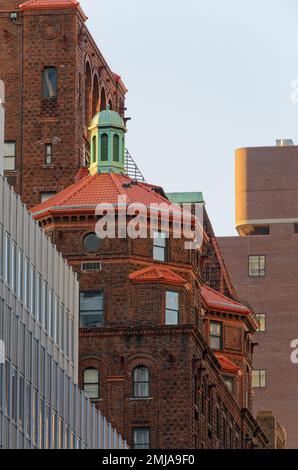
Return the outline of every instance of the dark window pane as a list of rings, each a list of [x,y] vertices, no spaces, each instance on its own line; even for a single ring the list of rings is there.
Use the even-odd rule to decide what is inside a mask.
[[[91,252],[97,251],[96,250],[99,248],[101,241],[97,236],[95,233],[91,233],[87,235],[86,235],[84,239],[84,245],[87,250]]]
[[[80,328],[95,328],[104,326],[103,305],[103,297],[102,293],[98,292],[90,292],[86,291],[80,293]]]
[[[104,161],[108,161],[108,141],[109,139],[107,134],[103,134],[101,137],[101,160]]]
[[[143,366],[139,366],[134,369],[133,377],[134,379],[134,388],[133,393],[134,397],[138,398],[147,397],[149,396],[149,369]]]
[[[114,135],[113,140],[113,159],[115,162],[119,162],[120,158],[120,142],[119,137],[118,135]]]
[[[56,68],[52,67],[47,67],[43,72],[43,98],[47,99],[50,98],[56,98],[57,96],[57,87],[58,81],[57,76],[57,72]]]
[[[133,447],[136,449],[149,449],[149,435],[150,433],[149,428],[137,428],[139,429],[134,429],[133,434]]]

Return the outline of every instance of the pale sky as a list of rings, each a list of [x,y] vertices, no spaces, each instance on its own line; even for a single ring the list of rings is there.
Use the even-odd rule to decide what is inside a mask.
[[[145,0],[81,0],[81,5],[89,18],[88,25],[98,45],[113,71],[120,74],[128,89],[126,105],[127,115],[133,119],[128,123],[127,146],[148,182],[163,186],[166,191],[202,191],[216,235],[234,235],[234,150],[239,147],[275,145],[275,138],[292,138],[298,145],[298,105],[291,101],[291,82],[298,78],[298,1],[294,0]]]

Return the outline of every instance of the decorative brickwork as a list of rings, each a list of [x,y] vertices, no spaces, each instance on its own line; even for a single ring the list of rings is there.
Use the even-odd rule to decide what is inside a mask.
[[[213,302],[210,288],[208,299],[203,298],[201,260],[208,247],[192,252],[184,248],[185,239],[174,239],[171,234],[167,241],[166,262],[153,261],[153,241],[149,236],[145,239],[103,239],[96,252],[87,253],[83,243],[85,235],[95,230],[94,206],[87,193],[84,211],[71,209],[71,194],[75,194],[76,185],[33,210],[42,226],[79,276],[81,292],[101,292],[103,296],[104,325],[100,328],[81,328],[79,341],[80,359],[80,386],[84,387],[84,371],[90,367],[98,369],[100,396],[94,403],[131,445],[134,428],[144,427],[150,429],[150,448],[227,448],[266,447],[268,441],[251,415],[251,346],[246,346],[256,327],[251,311],[231,298],[213,291]],[[149,394],[141,398],[133,395],[134,368],[143,365],[149,372]],[[219,358],[210,350],[210,321],[223,323],[223,340]],[[166,324],[166,304],[167,292],[179,293],[178,324]],[[95,185],[91,192],[101,198],[109,175],[102,176],[93,181],[94,176],[87,176],[82,186]],[[219,268],[220,285],[235,296],[222,262],[218,257],[218,252],[214,251],[211,257]],[[86,272],[81,270],[81,262],[101,262],[101,271]],[[108,195],[113,199],[120,187],[115,185]],[[227,375],[232,380],[233,390],[228,388],[226,381]],[[218,311],[209,305],[216,306],[219,298],[220,304]],[[156,199],[156,193],[152,192],[152,198]]]
[[[16,142],[16,169],[7,171],[6,175],[26,204],[31,207],[39,203],[42,193],[57,192],[73,183],[76,174],[80,167],[84,166],[89,154],[89,141],[87,127],[95,110],[104,106],[108,103],[123,116],[124,112],[125,88],[120,77],[112,72],[106,62],[87,29],[82,11],[76,7],[76,2],[68,9],[58,5],[53,9],[45,9],[44,2],[39,2],[33,7],[20,10],[18,6],[22,2],[12,1],[0,1],[0,42],[4,47],[0,47],[0,77],[6,84],[6,119],[5,140]],[[42,92],[42,75],[44,68],[49,66],[56,67],[58,74],[58,94],[56,99],[44,99]],[[53,160],[51,165],[45,165],[45,145],[49,143],[53,144]],[[10,17],[10,13],[18,11],[18,18],[14,22]]]

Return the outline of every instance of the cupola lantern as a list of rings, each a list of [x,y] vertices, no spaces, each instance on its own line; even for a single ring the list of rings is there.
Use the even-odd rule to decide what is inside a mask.
[[[89,129],[91,136],[90,148],[91,148],[89,172],[92,175],[96,173],[125,173],[125,135],[126,129],[125,124],[121,116],[116,112],[111,110],[109,104],[106,110],[100,112],[95,115],[92,120]]]

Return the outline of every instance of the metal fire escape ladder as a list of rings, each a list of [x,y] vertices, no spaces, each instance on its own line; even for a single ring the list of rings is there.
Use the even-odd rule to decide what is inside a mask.
[[[125,171],[128,176],[133,179],[140,182],[146,182],[144,177],[128,150],[126,148],[125,153]]]

